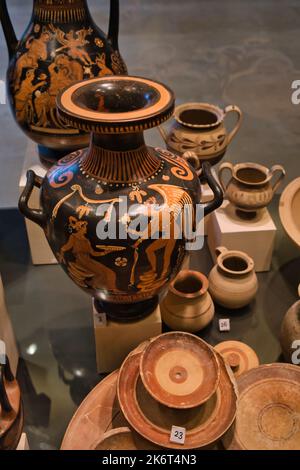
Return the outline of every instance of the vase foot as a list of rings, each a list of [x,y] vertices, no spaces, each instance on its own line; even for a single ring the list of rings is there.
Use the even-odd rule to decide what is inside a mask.
[[[252,220],[256,218],[257,214],[257,212],[255,211],[250,211],[252,212],[245,211],[238,209],[236,209],[236,214],[240,219],[245,220]]]
[[[117,322],[133,322],[144,318],[151,314],[156,308],[158,304],[158,295],[156,297],[143,301],[137,303],[125,304],[118,304],[106,302],[95,299],[94,303],[96,310],[100,313],[104,312],[110,320]]]

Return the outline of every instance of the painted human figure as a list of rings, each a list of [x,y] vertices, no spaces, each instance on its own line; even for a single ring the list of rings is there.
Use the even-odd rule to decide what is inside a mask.
[[[94,287],[104,286],[109,290],[116,290],[116,273],[111,269],[92,258],[96,258],[104,256],[111,252],[110,248],[108,247],[99,251],[94,250],[90,242],[86,237],[88,224],[86,221],[80,221],[72,216],[69,219],[69,225],[72,232],[66,244],[61,247],[58,257],[60,262],[66,264],[64,253],[71,252],[75,259],[75,265],[78,270],[86,273],[85,277],[90,279],[88,282]]]

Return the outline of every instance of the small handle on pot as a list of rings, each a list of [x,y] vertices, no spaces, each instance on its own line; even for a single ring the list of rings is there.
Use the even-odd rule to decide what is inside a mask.
[[[220,247],[216,247],[215,252],[216,256],[219,257],[220,255],[225,253],[229,251],[228,250],[227,248],[223,246],[218,246]]]
[[[30,198],[33,191],[34,187],[40,188],[43,182],[43,179],[35,174],[31,169],[27,173],[27,180],[26,185],[20,197],[19,202],[19,209],[22,214],[27,218],[40,226],[44,228],[46,224],[46,216],[41,209],[31,209],[28,204]]]
[[[230,162],[223,162],[220,166],[218,172],[218,177],[222,188],[225,194],[228,186],[229,181],[226,186],[223,178],[224,174],[224,170],[229,170],[231,174],[231,178],[232,177],[234,168],[233,164]]]
[[[270,169],[271,177],[272,178],[274,177],[276,173],[279,173],[278,179],[275,181],[272,187],[274,194],[280,185],[286,174],[285,169],[280,165],[275,165]]]
[[[219,184],[218,184],[211,171],[211,165],[207,162],[203,162],[202,165],[201,180],[205,180],[208,184],[214,195],[214,199],[203,204],[204,208],[204,217],[206,216],[216,209],[222,205],[223,201],[223,192]]]
[[[238,106],[234,105],[230,105],[226,107],[224,111],[225,115],[225,119],[230,112],[234,112],[237,113],[237,122],[235,126],[232,131],[228,134],[227,139],[227,145],[229,145],[234,137],[238,131],[241,125],[242,119],[242,112]]]

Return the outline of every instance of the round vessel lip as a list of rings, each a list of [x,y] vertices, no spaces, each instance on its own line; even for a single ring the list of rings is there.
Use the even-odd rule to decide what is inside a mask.
[[[240,163],[233,166],[232,174],[233,178],[242,184],[256,187],[260,185],[263,185],[269,182],[272,176],[272,174],[267,167],[260,164],[249,162],[244,163]],[[254,171],[263,175],[265,177],[260,181],[252,181],[242,177],[238,175],[241,170]]]
[[[207,343],[193,333],[176,331],[171,331],[151,339],[141,353],[139,371],[140,377],[145,388],[150,395],[158,402],[167,407],[175,409],[190,409],[199,406],[209,400],[216,392],[220,383],[221,367],[214,349]],[[206,353],[210,355],[211,363],[211,367],[214,368],[215,376],[215,381],[208,394],[197,399],[194,398],[194,402],[189,404],[181,405],[173,403],[171,405],[164,392],[163,395],[155,392],[149,381],[146,367],[149,353],[159,342],[168,344],[169,339],[172,343],[172,339],[180,339],[180,337],[188,339],[190,341],[195,341],[202,344],[203,350],[206,349]]]
[[[68,124],[79,129],[91,132],[110,134],[119,133],[133,133],[138,132],[155,127],[170,118],[173,113],[175,105],[175,97],[173,91],[165,85],[156,81],[141,77],[121,75],[104,77],[82,81],[68,87],[61,91],[57,98],[57,102],[58,112],[61,118]],[[100,99],[96,94],[95,85],[99,84],[102,88],[98,93],[103,90],[103,84],[112,87],[115,81],[121,83],[120,91],[124,90],[129,83],[148,87],[156,97],[150,105],[143,105],[136,109],[119,112],[114,112],[97,111],[83,105],[78,102],[78,94],[80,89],[82,97],[86,93],[95,93],[95,99]],[[136,97],[142,98],[138,91]],[[110,96],[114,95],[110,91]]]
[[[291,240],[300,248],[300,228],[298,228],[294,218],[299,217],[299,214],[293,215],[292,210],[292,205],[295,197],[299,191],[300,194],[300,177],[299,177],[290,182],[284,190],[281,196],[279,206],[279,213],[281,222],[284,229]]]
[[[197,129],[204,129],[215,128],[219,126],[223,122],[225,114],[223,110],[216,105],[212,105],[208,103],[196,102],[190,103],[185,103],[176,107],[174,115],[175,120],[180,124],[186,127]],[[182,114],[186,111],[192,111],[194,110],[201,110],[213,114],[216,118],[215,122],[207,124],[195,124],[187,122],[182,119]]]
[[[207,277],[203,274],[199,272],[195,271],[186,270],[182,270],[179,274],[171,284],[169,290],[176,295],[185,299],[193,299],[198,297],[201,295],[205,294],[208,290],[209,283]],[[177,284],[184,281],[188,276],[192,277],[202,286],[198,289],[196,289],[192,292],[184,292],[176,287]]]
[[[230,250],[229,252],[220,254],[217,259],[217,264],[220,269],[225,272],[232,275],[244,275],[250,273],[254,268],[254,261],[247,255],[239,251]],[[224,263],[226,260],[230,260],[231,259],[236,259],[240,260],[246,264],[248,266],[244,269],[240,270],[236,269],[236,270],[228,268]]]

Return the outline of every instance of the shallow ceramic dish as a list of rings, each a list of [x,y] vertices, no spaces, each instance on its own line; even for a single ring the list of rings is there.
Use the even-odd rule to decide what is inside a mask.
[[[226,434],[223,439],[223,444],[226,449],[235,450],[299,450],[300,446],[300,367],[286,364],[268,364],[252,369],[240,376],[237,380],[240,397],[235,425]]]
[[[246,371],[259,366],[259,360],[256,353],[251,347],[244,343],[239,341],[225,341],[216,345],[215,348],[216,351],[221,354],[224,359],[231,368],[236,378]]]
[[[114,429],[104,434],[103,439],[95,446],[95,450],[127,450],[149,450],[160,449],[158,447],[148,441],[144,439],[135,432],[127,427],[120,428]]]
[[[281,222],[286,232],[293,242],[300,248],[300,177],[294,180],[286,187],[281,196],[280,201],[279,207],[279,211]]]
[[[203,447],[213,443],[221,437],[229,428],[235,419],[237,398],[235,381],[233,375],[220,356],[218,358],[220,365],[220,379],[219,386],[215,394],[204,404],[191,409],[173,409],[165,406],[154,400],[144,387],[139,373],[140,367],[141,351],[130,355],[122,365],[119,376],[117,390],[120,407],[128,423],[141,435],[146,439],[165,448],[184,449],[191,449]],[[184,444],[170,443],[170,435],[172,426],[178,426],[186,428],[186,438]]]
[[[114,428],[127,427],[127,423],[122,414],[119,407],[116,395],[116,390],[118,371],[115,371],[103,380],[92,390],[79,407],[71,420],[66,432],[61,446],[61,450],[94,450],[96,445],[102,440],[105,433]]]
[[[140,375],[144,386],[149,394],[157,401],[171,408],[190,408],[198,406],[207,401],[216,391],[219,384],[220,376],[220,370],[218,361],[213,349],[207,343],[196,336],[188,333],[180,332],[171,332],[159,336],[149,341],[141,356],[140,365]]]

